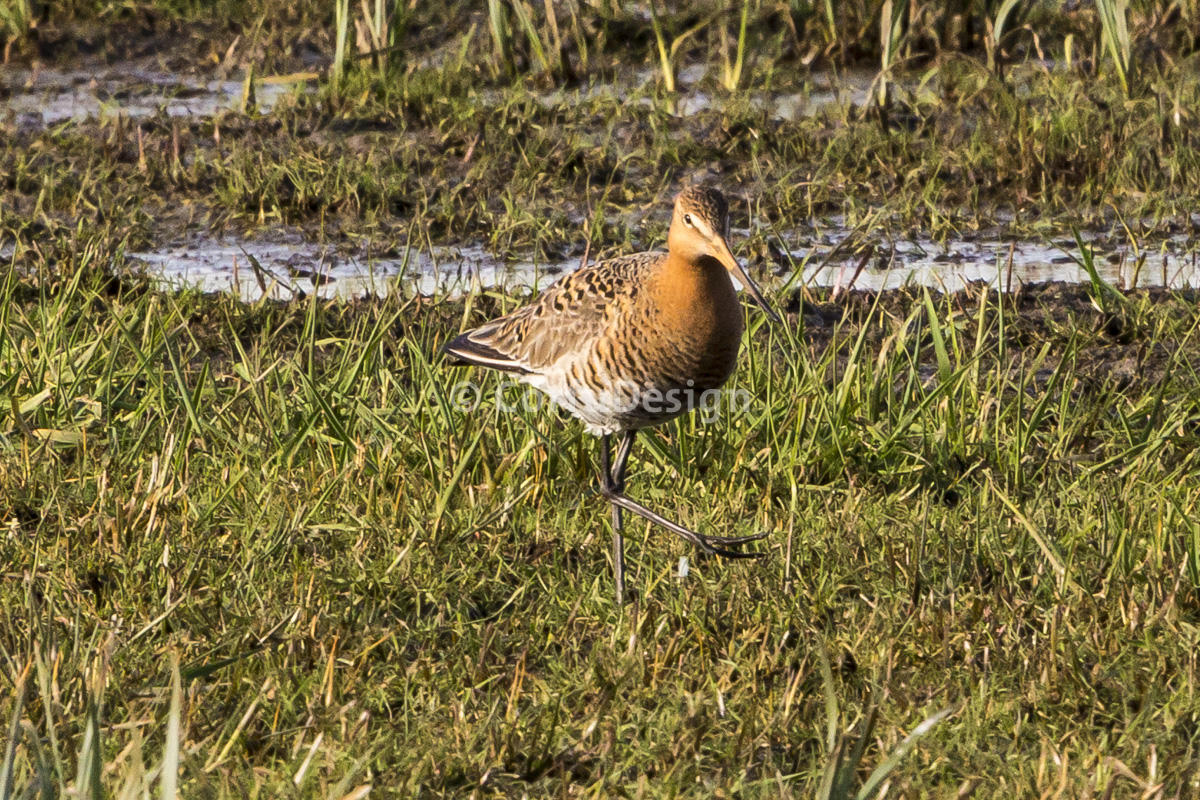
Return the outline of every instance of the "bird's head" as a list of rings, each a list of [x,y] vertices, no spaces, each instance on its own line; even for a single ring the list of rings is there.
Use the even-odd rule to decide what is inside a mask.
[[[764,298],[759,288],[733,255],[728,245],[729,217],[727,200],[719,190],[694,185],[680,193],[675,202],[674,213],[668,237],[670,252],[696,264],[707,258],[717,261],[732,273],[774,322],[781,323],[781,319]]]

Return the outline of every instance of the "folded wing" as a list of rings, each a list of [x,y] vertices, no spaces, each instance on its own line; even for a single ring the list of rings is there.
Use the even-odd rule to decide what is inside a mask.
[[[546,289],[533,303],[510,314],[463,333],[444,346],[443,351],[450,357],[452,365],[473,365],[522,374],[538,374],[565,357],[587,352],[630,304],[641,282],[637,274],[666,256],[658,253],[643,253],[602,262],[567,275]]]

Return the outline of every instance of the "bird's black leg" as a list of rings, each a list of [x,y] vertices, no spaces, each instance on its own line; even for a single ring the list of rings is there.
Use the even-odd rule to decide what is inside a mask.
[[[622,509],[615,503],[611,505],[613,536],[614,577],[617,606],[623,605],[624,597],[624,544],[622,532]],[[610,435],[604,434],[601,440],[601,477],[602,491],[607,497],[610,490],[620,492],[616,487],[623,485],[624,461],[628,454],[628,447],[624,440],[619,448],[617,466],[619,477],[614,476],[610,463]]]
[[[624,495],[625,473],[626,462],[637,431],[626,431],[618,451],[615,469],[610,466],[609,447],[609,435],[602,436],[601,452],[602,494],[610,501],[613,511],[614,529],[619,531],[620,509],[625,509],[669,530],[699,547],[706,553],[733,558],[757,558],[762,554],[733,551],[724,548],[765,538],[765,533],[742,537],[721,538],[717,537],[706,537],[668,520]],[[620,572],[621,577],[618,581],[618,597],[623,597],[623,551]],[[623,547],[623,541],[618,533],[614,533],[614,548]]]
[[[613,488],[618,493],[624,493],[625,479],[626,463],[637,434],[636,430],[626,431],[618,448],[613,471]]]

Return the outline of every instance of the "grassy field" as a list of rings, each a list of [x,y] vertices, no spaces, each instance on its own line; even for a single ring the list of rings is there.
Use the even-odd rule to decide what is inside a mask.
[[[184,796],[343,796],[362,784],[396,796],[518,795],[811,797],[831,757],[827,727],[852,739],[876,710],[860,779],[928,715],[954,709],[890,778],[893,796],[1085,796],[1196,795],[1200,555],[1196,297],[1171,293],[1095,297],[1086,288],[931,300],[920,295],[794,300],[786,329],[755,328],[737,384],[755,397],[749,409],[705,425],[691,419],[647,438],[634,463],[634,495],[714,534],[771,531],[761,563],[708,561],[681,543],[636,527],[630,563],[638,600],[623,610],[613,607],[604,502],[593,493],[594,446],[575,426],[551,414],[457,413],[434,350],[462,322],[484,318],[502,299],[464,304],[401,298],[353,304],[241,304],[229,298],[159,293],[97,276],[83,253],[75,269],[50,282],[6,280],[0,300],[7,410],[0,478],[5,505],[3,651],[6,668],[5,716],[12,716],[17,785],[141,792],[164,757],[173,657],[180,660],[179,762]],[[820,664],[828,651],[839,715],[831,721]],[[686,580],[674,576],[680,555],[693,560]]]
[[[1027,287],[1014,294],[839,293],[767,282],[788,324],[770,328],[752,307],[735,388],[751,403],[642,436],[631,466],[630,495],[690,526],[725,537],[767,531],[760,562],[721,562],[636,522],[629,531],[630,604],[613,605],[607,505],[595,490],[596,443],[559,413],[501,410],[496,377],[444,368],[436,350],[452,335],[525,301],[487,291],[460,298],[260,301],[161,290],[132,272],[124,253],[200,232],[258,233],[283,226],[348,250],[477,243],[503,258],[579,259],[661,245],[670,196],[690,179],[718,182],[734,197],[735,252],[768,277],[817,224],[892,236],[921,231],[943,241],[991,228],[1005,236],[1069,240],[1075,225],[1136,246],[1168,234],[1194,250],[1200,194],[1196,2],[1001,3],[475,4],[227,3],[34,4],[0,0],[0,26],[13,62],[69,66],[83,59],[159,59],[175,69],[254,81],[310,69],[313,86],[266,115],[250,106],[203,119],[113,117],[34,130],[0,118],[0,252],[13,248],[0,277],[0,797],[255,797],[1200,798],[1200,299],[1194,291],[1118,291],[1106,285]],[[817,78],[848,68],[882,71],[865,108],[833,107],[797,121],[774,120],[757,99],[783,93],[814,94]],[[699,63],[718,108],[679,117],[676,72]],[[472,415],[457,408],[454,383],[477,380],[484,398]]]

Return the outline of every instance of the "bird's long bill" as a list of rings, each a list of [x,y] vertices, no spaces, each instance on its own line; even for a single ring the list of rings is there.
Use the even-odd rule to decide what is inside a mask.
[[[718,258],[730,272],[736,274],[745,289],[757,303],[775,323],[783,323],[782,319],[763,296],[760,289],[733,255],[722,238],[717,237]]]

